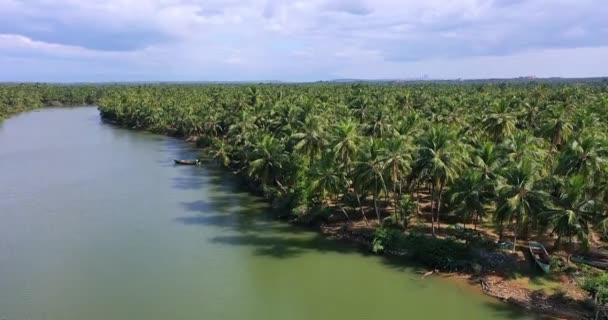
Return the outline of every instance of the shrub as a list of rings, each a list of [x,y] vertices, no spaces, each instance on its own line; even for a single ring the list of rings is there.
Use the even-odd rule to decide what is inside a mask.
[[[399,230],[403,228],[402,227],[400,223],[395,216],[390,216],[383,219],[382,224],[382,228],[389,229],[395,229]]]
[[[384,251],[388,249],[394,249],[400,239],[403,235],[399,230],[391,228],[381,228],[376,230],[372,244],[372,251],[375,253],[379,253]]]
[[[372,251],[377,253],[388,250],[407,251],[410,256],[427,266],[433,268],[450,271],[463,270],[469,265],[472,258],[469,248],[465,244],[452,239],[442,239],[432,238],[422,235],[412,234],[406,235],[397,229],[387,228],[383,228],[376,230],[372,244]]]
[[[597,301],[601,304],[608,303],[608,273],[601,272],[600,274],[587,277],[584,281],[582,287],[594,296],[596,297]]]

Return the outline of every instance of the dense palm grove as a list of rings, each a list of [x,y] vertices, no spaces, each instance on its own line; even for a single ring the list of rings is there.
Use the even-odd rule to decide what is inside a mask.
[[[504,231],[515,236],[554,235],[557,243],[576,241],[585,245],[598,236],[606,235],[608,224],[608,89],[605,85],[513,85],[497,84],[475,85],[352,85],[313,84],[307,85],[205,86],[141,86],[112,91],[100,100],[102,117],[126,126],[195,139],[214,161],[250,178],[277,207],[301,216],[330,212],[341,214],[345,220],[362,219],[372,224],[385,219],[404,227],[414,215],[427,213],[435,235],[445,218],[455,216],[463,222],[475,225],[492,221],[502,237]]]
[[[84,105],[89,105],[98,101],[102,94],[112,89],[118,89],[111,86],[75,85],[71,86],[63,85],[35,84],[5,84],[0,86],[0,120],[12,114],[23,111],[39,108],[45,106]]]
[[[42,106],[99,104],[102,117],[123,125],[197,140],[213,160],[245,176],[279,208],[300,216],[338,213],[346,220],[362,219],[371,224],[387,219],[402,226],[418,214],[427,214],[434,234],[445,218],[456,216],[460,221],[476,225],[492,221],[499,232],[525,236],[545,234],[555,235],[557,245],[565,240],[589,244],[590,240],[605,235],[608,227],[608,88],[605,83],[579,85],[505,84],[353,85],[329,84],[292,85],[103,85],[0,85],[0,117]]]
[[[205,150],[205,157],[248,179],[249,186],[269,199],[280,212],[292,214],[302,220],[337,219],[384,226],[373,234],[374,249],[383,250],[399,236],[399,247],[405,247],[423,263],[434,268],[452,269],[457,262],[470,257],[470,250],[460,242],[433,239],[413,232],[406,236],[401,230],[411,228],[412,218],[434,235],[444,233],[446,221],[495,230],[500,236],[553,239],[557,247],[564,244],[585,249],[608,236],[608,84],[596,82],[583,84],[426,84],[408,85],[386,84],[224,85],[82,85],[10,84],[0,85],[0,119],[17,112],[47,106],[98,104],[103,119],[128,127],[181,137],[194,141]],[[608,277],[601,275],[585,279],[584,287],[604,302],[608,302]]]

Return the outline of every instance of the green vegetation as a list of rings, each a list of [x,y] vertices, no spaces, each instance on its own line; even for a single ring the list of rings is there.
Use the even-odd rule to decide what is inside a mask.
[[[402,253],[431,268],[447,271],[462,271],[471,267],[474,261],[474,257],[466,244],[451,238],[444,239],[436,238],[431,238],[414,233],[410,234],[405,234],[396,229],[388,228],[380,228],[375,232],[372,245],[373,252],[394,251]]]
[[[535,234],[554,234],[557,243],[576,240],[587,245],[593,233],[605,236],[608,229],[608,89],[605,83],[570,85],[521,84],[421,85],[402,86],[386,84],[230,85],[110,85],[106,86],[0,85],[0,114],[4,116],[22,110],[48,105],[99,104],[102,117],[122,125],[197,140],[213,160],[249,178],[251,186],[271,200],[277,208],[302,216],[324,209],[337,213],[346,220],[361,219],[373,224],[393,214],[393,220],[403,225],[417,213],[427,213],[433,235],[448,216],[476,226],[492,221],[498,231],[526,237]]]
[[[59,106],[88,105],[95,104],[103,94],[111,89],[118,89],[118,86],[82,85],[60,85],[38,84],[5,84],[0,86],[0,120],[10,115],[18,112],[30,110],[46,106]]]
[[[430,267],[446,270],[457,270],[470,266],[474,259],[469,248],[472,242],[478,247],[497,246],[466,226],[494,229],[500,237],[527,238],[554,239],[556,247],[576,243],[587,249],[598,239],[608,239],[608,85],[604,83],[570,84],[449,84],[383,84],[217,85],[119,85],[97,86],[0,85],[0,116],[47,105],[98,104],[102,119],[127,127],[181,137],[195,142],[205,150],[206,158],[244,177],[252,190],[266,197],[282,215],[292,215],[303,221],[359,221],[368,225],[382,226],[370,235],[374,251],[403,251]],[[604,301],[606,282],[602,277],[592,277],[583,286]],[[452,239],[455,223],[463,223],[466,229],[459,231],[465,242]],[[405,233],[414,218],[425,223]],[[442,227],[448,221],[452,228]]]
[[[603,272],[602,273],[588,276],[585,279],[582,286],[585,290],[589,291],[596,299],[598,303],[603,304],[608,303],[608,274]]]
[[[544,85],[349,85],[313,84],[307,85],[270,85],[240,86],[219,85],[191,86],[138,86],[112,92],[101,99],[100,110],[103,118],[131,127],[196,139],[218,163],[246,176],[280,208],[304,215],[320,208],[330,208],[346,220],[361,219],[381,221],[385,216],[395,214],[395,221],[406,221],[402,208],[405,195],[416,203],[416,212],[429,212],[433,235],[448,215],[455,215],[463,222],[478,225],[490,219],[499,230],[526,237],[533,234],[555,234],[557,242],[577,240],[586,245],[593,231],[605,235],[607,225],[608,191],[608,140],[606,135],[608,119],[608,90],[604,84],[550,86]],[[423,202],[431,208],[423,208]]]

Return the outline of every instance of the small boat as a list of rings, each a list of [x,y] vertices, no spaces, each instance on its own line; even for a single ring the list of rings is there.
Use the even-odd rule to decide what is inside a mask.
[[[529,249],[532,256],[536,263],[545,273],[549,273],[550,269],[550,257],[543,245],[537,242],[532,242],[532,240],[529,244]]]
[[[197,165],[199,164],[199,160],[182,160],[174,159],[175,164],[182,165]]]
[[[596,258],[599,260],[607,260],[608,258],[608,250],[604,249],[593,249],[595,250],[591,250],[589,255],[592,257]]]
[[[601,260],[589,258],[579,255],[573,255],[575,254],[569,256],[570,260],[576,263],[580,263],[589,265],[597,268],[604,269],[608,269],[608,260]]]

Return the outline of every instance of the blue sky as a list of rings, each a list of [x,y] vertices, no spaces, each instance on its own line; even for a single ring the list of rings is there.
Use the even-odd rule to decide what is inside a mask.
[[[263,80],[307,81],[340,78],[409,78],[427,75],[432,78],[473,78],[534,76],[545,77],[556,76],[571,77],[608,76],[608,3],[604,0],[314,0],[301,1],[279,0],[27,0],[0,0],[0,81],[200,81]]]

